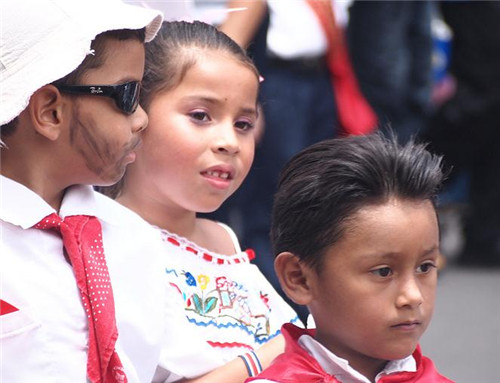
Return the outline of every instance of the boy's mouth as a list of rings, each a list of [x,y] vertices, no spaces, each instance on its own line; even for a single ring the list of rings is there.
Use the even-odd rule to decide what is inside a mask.
[[[412,330],[417,328],[422,325],[422,322],[418,320],[408,320],[410,321],[405,321],[391,326],[391,328],[393,328],[405,330]]]

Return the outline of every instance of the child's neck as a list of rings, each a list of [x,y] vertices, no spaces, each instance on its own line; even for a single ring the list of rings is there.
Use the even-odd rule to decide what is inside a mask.
[[[166,230],[170,232],[189,239],[193,236],[196,230],[196,213],[182,209],[176,209],[171,205],[163,205],[155,201],[149,201],[144,195],[138,196],[131,192],[125,191],[117,198],[117,201],[135,212],[148,222],[153,225]]]
[[[375,383],[375,379],[378,374],[383,370],[387,363],[387,361],[375,360],[376,359],[370,360],[364,360],[361,362],[354,360],[348,360],[350,366],[368,379],[370,382]]]
[[[334,354],[338,357],[347,360],[352,368],[364,376],[371,382],[375,382],[376,376],[383,370],[387,363],[387,361],[378,359],[370,358],[366,355],[362,355],[354,350],[350,349],[345,349],[337,347],[334,342],[326,340],[317,333],[315,339]]]
[[[151,224],[172,233],[185,238],[190,241],[203,248],[216,253],[228,255],[234,254],[235,250],[232,240],[227,231],[215,222],[207,219],[197,218],[196,213],[176,206],[171,204],[167,205],[159,203],[157,200],[151,200],[143,193],[137,195],[138,189],[124,189],[121,194],[116,200],[133,211],[134,211]]]

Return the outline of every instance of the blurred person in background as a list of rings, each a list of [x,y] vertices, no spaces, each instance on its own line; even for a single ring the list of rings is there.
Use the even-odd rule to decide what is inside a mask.
[[[439,3],[442,17],[451,29],[453,34],[449,72],[454,79],[456,91],[435,113],[425,138],[431,142],[433,150],[443,154],[446,162],[454,168],[449,184],[455,182],[465,174],[467,181],[464,220],[465,243],[463,251],[458,255],[459,263],[470,265],[487,266],[500,266],[500,172],[500,133],[499,129],[500,119],[498,112],[500,105],[500,28],[500,3],[485,1],[444,1]]]
[[[427,128],[432,82],[431,58],[432,48],[431,23],[432,3],[428,1],[363,1],[355,0],[349,9],[349,20],[347,30],[349,49],[354,69],[363,93],[378,115],[380,128],[384,130],[389,127],[397,133],[400,141],[405,142],[413,135],[423,132]]]

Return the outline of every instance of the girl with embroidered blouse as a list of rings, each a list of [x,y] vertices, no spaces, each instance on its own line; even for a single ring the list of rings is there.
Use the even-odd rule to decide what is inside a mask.
[[[234,232],[224,224],[197,217],[197,213],[213,212],[239,187],[249,171],[253,159],[255,143],[253,129],[258,117],[257,104],[259,73],[242,48],[216,28],[201,22],[165,22],[156,40],[146,46],[146,66],[141,97],[142,105],[149,115],[149,124],[143,135],[143,145],[138,149],[136,161],[116,188],[107,192],[156,227],[164,242],[165,248],[164,260],[166,287],[169,291],[167,310],[171,323],[160,365],[154,382],[195,381],[242,382],[268,365],[272,359],[283,351],[284,343],[280,330],[282,323],[299,321],[295,312],[288,306],[251,261],[254,255],[251,250],[241,251]]]

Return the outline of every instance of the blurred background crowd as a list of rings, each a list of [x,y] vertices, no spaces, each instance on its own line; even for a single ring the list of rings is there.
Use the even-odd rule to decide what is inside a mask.
[[[272,199],[281,167],[295,153],[310,144],[325,138],[368,132],[373,128],[396,133],[402,142],[412,137],[428,142],[432,150],[443,155],[450,174],[440,202],[444,256],[455,262],[469,265],[500,266],[500,113],[500,22],[500,3],[493,1],[361,1],[205,0],[165,1],[143,0],[143,5],[163,9],[167,19],[199,19],[216,25],[249,50],[264,79],[261,85],[261,125],[257,135],[258,142],[255,161],[249,177],[236,195],[216,215],[236,228],[244,246],[255,249],[264,271],[272,278],[268,234]],[[318,9],[306,3],[323,3],[328,6]],[[316,17],[330,12],[333,18]]]
[[[273,254],[269,241],[269,228],[273,197],[281,168],[289,158],[305,147],[322,139],[351,134],[363,134],[379,129],[389,134],[395,133],[402,142],[413,139],[427,142],[431,150],[442,155],[449,175],[439,201],[439,211],[442,241],[442,268],[500,269],[500,1],[452,1],[266,0],[128,0],[163,11],[167,19],[201,20],[216,25],[249,51],[262,76],[260,103],[261,116],[256,134],[257,146],[252,170],[242,187],[212,218],[229,223],[237,232],[243,247],[255,249],[257,265],[279,291],[279,286],[273,270]],[[491,321],[500,320],[497,304]],[[303,319],[307,315],[301,307],[294,306]],[[469,283],[482,276],[475,273]],[[453,291],[443,292],[453,297]]]
[[[268,236],[273,194],[283,165],[294,153],[318,140],[349,134],[367,133],[375,129],[396,133],[402,142],[413,137],[427,142],[434,152],[441,154],[450,173],[440,200],[440,213],[444,262],[481,266],[500,266],[500,48],[500,1],[456,1],[260,0],[128,0],[164,11],[166,19],[201,20],[216,25],[249,50],[263,77],[261,88],[261,116],[255,160],[249,176],[241,188],[215,216],[235,228],[244,247],[255,249],[259,266],[277,287],[272,266],[272,253]]]

